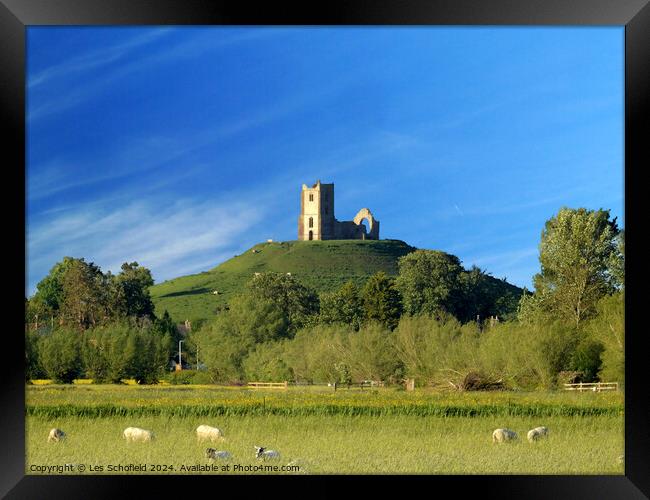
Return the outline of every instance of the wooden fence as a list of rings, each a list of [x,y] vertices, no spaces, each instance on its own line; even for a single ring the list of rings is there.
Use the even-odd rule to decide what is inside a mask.
[[[586,383],[564,384],[564,390],[573,391],[577,391],[581,392],[586,391],[598,392],[605,391],[618,391],[618,382],[612,382],[604,383],[601,382],[597,383]]]
[[[258,389],[258,388],[279,389],[288,389],[288,381],[276,383],[270,382],[250,382],[247,384],[249,388]]]
[[[332,385],[335,392],[338,389],[358,389],[362,390],[365,388],[384,387],[384,383],[379,381],[365,381],[357,383],[343,383],[337,382]]]

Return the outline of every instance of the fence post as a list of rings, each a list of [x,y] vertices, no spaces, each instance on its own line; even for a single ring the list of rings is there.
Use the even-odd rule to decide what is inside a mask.
[[[336,393],[337,387],[337,382],[335,381],[333,385],[334,390]]]
[[[284,381],[284,388],[287,389],[288,387],[288,381]]]

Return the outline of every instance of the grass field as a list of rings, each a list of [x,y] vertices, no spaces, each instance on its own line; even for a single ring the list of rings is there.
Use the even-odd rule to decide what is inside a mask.
[[[349,280],[362,287],[367,278],[379,271],[383,271],[390,276],[398,276],[398,259],[417,249],[400,240],[331,240],[327,241],[294,241],[261,243],[206,272],[176,278],[151,286],[150,291],[157,315],[162,315],[166,309],[176,321],[206,319],[213,318],[215,308],[224,306],[231,297],[245,289],[245,284],[253,277],[255,272],[268,272],[289,273],[302,283],[320,293],[334,291]],[[521,297],[522,289],[489,276],[493,286],[508,294]]]
[[[510,393],[436,393],[422,389],[409,393],[388,388],[357,391],[293,388],[287,391],[253,391],[245,389],[209,387],[172,387],[90,386],[31,386],[27,387],[26,454],[26,474],[48,473],[34,466],[84,464],[86,474],[134,473],[209,474],[241,473],[374,474],[413,473],[436,474],[622,474],[624,469],[618,458],[624,451],[622,394]],[[300,471],[257,471],[233,469],[262,464],[254,459],[254,445],[280,450],[281,459],[265,465],[299,464]],[[223,429],[227,441],[213,445],[196,443],[194,428],[203,423]],[[212,463],[203,456],[207,445],[232,452],[233,460],[215,465],[230,465],[230,471],[198,469]],[[122,430],[131,425],[153,430],[158,438],[153,443],[127,443],[121,437]],[[491,433],[497,426],[516,430],[521,439],[509,444],[492,444]],[[549,439],[532,444],[525,440],[527,430],[542,424],[550,429]],[[48,430],[56,425],[69,435],[64,443],[46,443]],[[146,467],[144,471],[109,471],[109,466],[136,464]],[[63,473],[79,474],[77,468]]]
[[[252,278],[255,272],[289,272],[304,284],[319,292],[335,290],[350,279],[361,286],[369,276],[381,270],[392,276],[398,274],[397,259],[416,249],[399,240],[338,240],[333,241],[297,241],[261,243],[206,272],[177,278],[152,286],[150,291],[157,313],[161,314],[166,309],[176,321],[203,319],[211,317],[215,307],[224,305],[233,294],[242,291],[246,282]],[[212,294],[216,290],[218,295]]]

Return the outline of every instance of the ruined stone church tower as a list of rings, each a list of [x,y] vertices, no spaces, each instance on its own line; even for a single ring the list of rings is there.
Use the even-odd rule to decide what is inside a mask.
[[[361,209],[352,221],[337,221],[334,216],[334,184],[322,184],[319,179],[313,186],[309,187],[303,183],[301,194],[301,207],[298,222],[298,240],[364,239],[379,240],[379,223],[367,208]],[[368,223],[368,231],[361,221],[365,219]]]

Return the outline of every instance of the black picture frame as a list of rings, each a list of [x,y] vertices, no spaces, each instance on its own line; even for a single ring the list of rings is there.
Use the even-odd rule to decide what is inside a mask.
[[[470,488],[484,498],[648,498],[650,494],[650,399],[645,380],[642,317],[641,237],[645,218],[641,209],[642,169],[649,164],[649,141],[642,125],[650,123],[650,0],[373,0],[358,0],[285,3],[243,0],[236,2],[193,0],[0,0],[0,110],[5,159],[3,173],[12,178],[4,193],[7,203],[5,220],[13,222],[4,246],[7,264],[25,258],[25,212],[15,207],[25,207],[25,34],[27,25],[210,25],[214,24],[257,25],[568,25],[594,26],[613,25],[625,26],[625,150],[626,312],[625,463],[625,475],[525,476],[356,476],[366,495],[384,490],[388,482],[398,481],[430,496],[443,495],[450,487],[456,496]],[[151,495],[204,495],[206,490],[218,495],[227,482],[254,493],[256,488],[250,481],[264,480],[264,493],[273,488],[297,487],[310,496],[339,493],[352,478],[343,475],[339,488],[330,486],[331,476],[289,477],[264,477],[146,476],[24,476],[25,426],[25,400],[24,365],[17,360],[24,360],[23,326],[18,324],[18,289],[25,290],[25,274],[16,270],[11,283],[10,299],[5,301],[12,320],[4,338],[13,342],[5,350],[0,428],[4,435],[0,472],[0,494],[9,498],[93,498],[129,494],[134,486],[145,486]],[[179,489],[170,489],[171,481],[184,483]]]

